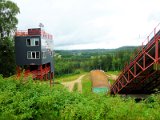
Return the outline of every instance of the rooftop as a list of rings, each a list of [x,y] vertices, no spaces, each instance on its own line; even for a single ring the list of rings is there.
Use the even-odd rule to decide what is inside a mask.
[[[44,38],[49,39],[53,39],[53,36],[50,34],[46,32],[40,28],[30,28],[32,29],[24,30],[17,30],[15,34],[15,36],[32,36],[39,35],[43,37]]]

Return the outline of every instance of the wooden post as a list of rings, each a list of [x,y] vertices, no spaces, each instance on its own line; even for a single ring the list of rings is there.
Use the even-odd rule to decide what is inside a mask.
[[[16,67],[17,75],[18,79],[20,77],[21,69],[20,71],[20,66],[18,66]]]

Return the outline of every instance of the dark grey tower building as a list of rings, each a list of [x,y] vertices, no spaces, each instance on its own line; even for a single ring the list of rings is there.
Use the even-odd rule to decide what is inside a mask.
[[[25,31],[18,31],[16,32],[15,41],[16,62],[17,66],[17,70],[18,76],[20,76],[21,70],[24,69],[25,69],[24,76],[28,76],[30,73],[34,79],[53,79],[54,73],[53,54],[53,37],[40,28],[32,28]]]

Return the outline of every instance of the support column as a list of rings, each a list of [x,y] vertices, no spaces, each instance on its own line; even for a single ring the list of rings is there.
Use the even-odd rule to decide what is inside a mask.
[[[155,44],[155,62],[158,62],[158,48],[159,50],[158,41],[160,40],[156,39]]]
[[[145,53],[144,52],[143,59],[143,69],[145,69],[146,59]]]
[[[155,47],[155,62],[158,63],[158,43],[159,39],[156,35],[156,27],[154,30],[154,35]]]
[[[45,64],[45,80],[48,80],[48,76],[47,69],[47,64]]]
[[[43,78],[43,70],[42,65],[38,66],[40,67],[40,80],[44,79]]]
[[[20,66],[17,66],[16,69],[18,79],[20,77],[21,69],[20,71]]]
[[[134,74],[136,77],[137,72],[136,74],[136,63],[134,61]]]
[[[158,63],[159,59],[159,54],[158,56],[159,52],[159,44],[158,46],[159,42],[159,37],[154,36],[156,37],[155,40],[155,62],[154,60],[155,63],[153,65],[153,69],[156,70],[160,70],[160,64]]]
[[[52,80],[54,75],[53,72],[51,72],[51,76]]]
[[[51,72],[50,75],[50,88],[52,86],[53,82],[53,72]]]

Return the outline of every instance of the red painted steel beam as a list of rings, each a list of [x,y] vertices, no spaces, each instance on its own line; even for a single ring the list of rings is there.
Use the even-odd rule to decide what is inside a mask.
[[[143,79],[145,80],[140,81],[139,84],[135,85],[134,88],[138,87],[142,84],[143,84],[144,81],[153,75],[156,71],[154,71],[154,72],[148,75]],[[128,93],[133,90],[131,89],[128,91]]]
[[[138,55],[134,58],[129,65],[125,67],[123,71],[116,81],[111,87],[111,93],[113,88],[113,93],[115,94],[122,90],[126,86],[130,83],[132,83],[132,80],[133,82],[135,78],[137,79],[140,74],[142,74],[148,70],[152,68],[150,68],[154,63],[158,63],[160,59],[158,55],[159,51],[158,52],[159,48],[158,44],[160,36],[155,35],[157,34],[156,31],[156,27],[154,30],[154,35],[151,41],[149,39],[150,35],[147,37],[148,43],[144,46],[140,52],[138,52]],[[154,59],[150,53],[149,55],[149,51],[152,50],[152,49],[155,44],[155,57]],[[147,56],[151,59],[152,59],[151,63],[146,64],[148,63],[145,62],[151,62],[146,60],[146,56]],[[138,73],[136,73],[137,70],[136,65],[141,68],[141,71]],[[122,86],[123,80],[124,78],[126,81],[126,84],[127,85]],[[142,58],[142,66],[138,63],[139,59],[140,61]],[[116,85],[119,85],[116,83],[120,83],[122,87],[120,88]],[[127,79],[124,74],[127,74],[128,72],[128,80]],[[134,70],[133,74],[131,70],[133,68]],[[149,77],[151,75],[153,75],[149,73]],[[142,81],[144,82],[147,78],[146,79]],[[132,75],[132,77],[129,76]],[[117,91],[115,89],[116,87]],[[145,65],[147,64],[147,66]],[[147,75],[146,77],[148,77]],[[128,81],[129,81],[128,83],[127,81]]]

